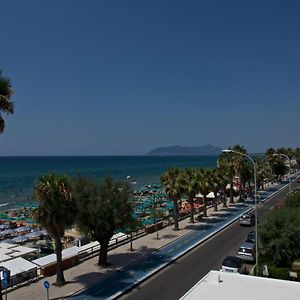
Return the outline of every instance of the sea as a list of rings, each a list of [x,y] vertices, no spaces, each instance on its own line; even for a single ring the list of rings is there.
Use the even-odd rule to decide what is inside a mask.
[[[0,210],[12,209],[19,206],[23,203],[34,202],[32,195],[33,190],[36,180],[41,176],[51,172],[66,174],[70,176],[75,177],[79,175],[84,176],[89,176],[96,179],[101,179],[105,176],[109,175],[118,180],[126,180],[128,177],[133,184],[133,188],[138,188],[148,184],[156,184],[160,183],[160,177],[169,167],[177,167],[181,168],[192,167],[215,168],[217,162],[218,156],[59,156],[19,157],[0,157]]]

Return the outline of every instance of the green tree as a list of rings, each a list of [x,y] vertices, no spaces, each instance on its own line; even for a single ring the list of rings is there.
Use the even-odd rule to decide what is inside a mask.
[[[268,176],[269,172],[270,174],[270,169],[265,158],[259,157],[256,159],[257,171],[257,187],[263,189],[264,189],[264,181]]]
[[[195,197],[199,190],[199,184],[197,176],[196,170],[191,168],[188,168],[183,171],[182,177],[183,175],[183,193],[188,197],[188,201],[190,205],[191,209],[190,216],[190,223],[194,223],[194,201]]]
[[[77,209],[77,224],[80,231],[91,236],[92,238],[100,243],[100,250],[98,264],[102,266],[107,266],[107,257],[109,242],[113,235],[117,229],[124,229],[134,222],[133,215],[132,203],[130,199],[131,191],[129,183],[115,181],[111,176],[106,176],[101,183],[90,178],[84,177],[78,177],[74,183],[74,197]]]
[[[286,149],[286,154],[289,158],[290,160],[294,158],[295,156],[295,151],[291,148],[290,147]]]
[[[220,169],[216,168],[218,169],[215,169],[211,170],[211,176],[210,178],[211,182],[210,184],[212,188],[212,190],[214,194],[213,207],[214,205],[214,211],[217,211],[218,209],[218,194],[220,190],[221,190],[223,186],[221,185],[223,184],[222,179],[222,175]],[[227,186],[227,183],[226,184]]]
[[[299,240],[300,232],[300,209],[299,208],[295,209],[281,209],[273,212],[268,216],[263,224],[259,229],[259,234],[263,249],[266,256],[273,260],[276,265],[280,266],[284,266],[288,265],[296,258],[300,258],[300,238]]]
[[[300,148],[299,147],[295,149],[294,154],[295,152],[295,158],[299,169],[300,167]]]
[[[227,185],[230,184],[230,180],[229,171],[227,167],[224,166],[220,167],[220,165],[217,169],[218,179],[220,185],[220,189],[222,192],[223,203],[223,207],[227,207],[227,192],[226,194]]]
[[[226,173],[228,177],[230,186],[230,199],[229,203],[234,203],[234,194],[233,183],[235,175],[235,166],[234,161],[235,155],[232,153],[221,153],[219,157],[218,163],[218,167],[225,168],[227,169]]]
[[[244,197],[243,193],[245,188],[245,182],[247,178],[248,172],[248,168],[247,159],[245,156],[235,153],[233,153],[233,161],[235,173],[236,176],[238,176],[240,185],[239,188],[239,201],[242,202],[244,201]],[[237,152],[240,153],[247,155],[247,150],[242,146],[237,144],[231,149]]]
[[[0,133],[3,133],[5,128],[5,122],[3,118],[1,113],[12,114],[13,114],[14,110],[14,105],[12,101],[11,100],[12,92],[11,85],[9,79],[6,78],[2,76],[2,73],[0,69]]]
[[[154,197],[153,200],[153,204],[151,209],[150,210],[150,215],[149,215],[152,220],[153,218],[153,225],[155,225],[156,231],[156,238],[159,239],[159,230],[158,223],[164,216],[164,212],[161,208],[157,207],[156,199]]]
[[[181,196],[183,192],[183,181],[181,171],[177,168],[169,168],[161,177],[161,181],[164,188],[165,192],[169,199],[171,199],[173,203],[173,214],[174,226],[174,230],[179,230],[179,224],[178,220],[179,214],[178,204],[181,200]]]
[[[55,242],[55,250],[57,261],[56,284],[59,286],[65,284],[65,280],[62,265],[62,248],[63,250],[61,239],[63,238],[66,228],[74,223],[75,207],[71,194],[71,182],[68,176],[51,173],[38,178],[34,190],[34,196],[39,202],[39,207],[33,211],[33,217],[37,223],[47,230],[54,240]]]
[[[275,173],[274,168],[276,161],[277,157],[273,154],[276,154],[276,150],[272,148],[268,148],[265,153],[266,160],[267,160],[271,169],[271,182],[273,183],[275,180]]]
[[[300,193],[299,191],[295,191],[288,195],[288,196],[285,202],[285,207],[292,210],[296,208],[300,208]]]
[[[212,185],[212,181],[211,179],[212,175],[211,170],[205,169],[199,169],[198,172],[197,177],[198,175],[199,188],[198,186],[199,191],[203,196],[203,216],[206,217],[207,217],[207,195],[211,192],[213,188]]]

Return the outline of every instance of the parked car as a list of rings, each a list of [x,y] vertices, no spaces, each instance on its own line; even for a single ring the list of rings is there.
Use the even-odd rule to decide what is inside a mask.
[[[246,273],[246,266],[241,259],[235,256],[229,256],[225,258],[222,264],[220,271],[225,272],[238,273],[242,274]]]
[[[255,215],[252,213],[246,213],[242,215],[239,220],[240,225],[244,225],[251,226],[255,224]]]
[[[246,242],[251,243],[255,243],[256,239],[255,241],[255,231],[250,231],[247,236]]]
[[[249,242],[244,242],[240,247],[237,254],[237,257],[244,261],[249,262],[255,262],[256,258],[255,251],[255,243]]]

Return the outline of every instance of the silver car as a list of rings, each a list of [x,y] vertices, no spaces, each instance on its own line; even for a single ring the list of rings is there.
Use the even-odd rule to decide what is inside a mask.
[[[225,258],[222,264],[220,271],[224,272],[237,273],[244,274],[246,271],[246,266],[241,259],[235,256],[229,256]]]
[[[244,242],[240,247],[236,256],[244,261],[249,262],[255,262],[256,255],[255,254],[255,243],[248,242]]]
[[[251,226],[255,224],[255,215],[252,213],[246,213],[242,215],[239,220],[240,225],[244,225]]]

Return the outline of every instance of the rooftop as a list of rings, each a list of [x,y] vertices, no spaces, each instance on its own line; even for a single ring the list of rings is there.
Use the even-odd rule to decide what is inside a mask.
[[[180,300],[216,299],[229,300],[251,300],[256,299],[271,300],[284,299],[295,300],[299,299],[300,291],[300,283],[298,282],[289,281],[266,278],[222,272],[218,271],[210,271],[207,275],[200,280],[194,287],[183,296]]]

